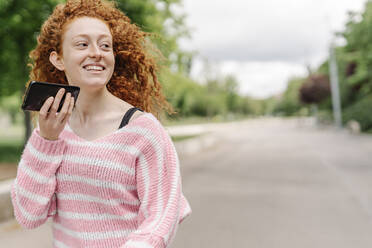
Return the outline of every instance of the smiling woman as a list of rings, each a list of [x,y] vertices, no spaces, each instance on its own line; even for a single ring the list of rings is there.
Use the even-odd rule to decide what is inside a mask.
[[[170,137],[158,119],[154,116],[160,109],[168,107],[156,76],[156,65],[147,48],[147,35],[141,31],[121,12],[110,2],[95,0],[71,0],[64,4],[58,5],[43,26],[35,49],[30,53],[34,63],[29,79],[80,86],[80,93],[77,102],[67,93],[61,112],[56,112],[65,91],[60,90],[57,95],[46,100],[39,112],[37,125],[25,147],[18,166],[17,176],[12,188],[12,200],[16,220],[25,228],[34,228],[44,224],[48,217],[53,218],[54,247],[114,247],[131,248],[140,247],[163,248],[168,247],[175,236],[178,226],[192,211],[182,192],[178,155]]]

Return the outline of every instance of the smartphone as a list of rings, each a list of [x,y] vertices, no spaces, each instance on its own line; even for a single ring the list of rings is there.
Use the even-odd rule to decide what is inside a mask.
[[[60,88],[65,88],[65,93],[62,98],[60,102],[59,107],[57,111],[58,112],[60,111],[63,105],[65,98],[67,92],[70,92],[72,97],[74,97],[75,104],[80,91],[80,87],[62,84],[58,84],[45,82],[31,81],[26,91],[25,95],[23,99],[22,109],[29,111],[39,111],[46,100],[51,96],[55,97],[57,93]]]

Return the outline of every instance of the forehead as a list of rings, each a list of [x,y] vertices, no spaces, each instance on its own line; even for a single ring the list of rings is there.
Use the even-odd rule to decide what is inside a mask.
[[[110,30],[107,24],[101,20],[96,18],[88,17],[79,17],[68,23],[64,29],[64,34],[65,38],[73,38],[77,36],[84,35],[98,36],[105,35],[111,37],[112,37]]]

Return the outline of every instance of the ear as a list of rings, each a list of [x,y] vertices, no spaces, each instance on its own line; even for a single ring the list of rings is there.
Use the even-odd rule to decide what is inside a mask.
[[[60,57],[56,51],[53,51],[50,53],[49,60],[58,70],[63,71],[64,71],[65,68],[64,67],[63,59]]]

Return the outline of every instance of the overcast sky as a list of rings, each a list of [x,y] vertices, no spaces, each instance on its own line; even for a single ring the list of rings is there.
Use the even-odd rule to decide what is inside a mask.
[[[213,70],[223,75],[231,73],[236,76],[240,84],[240,93],[258,98],[262,98],[283,92],[286,87],[289,77],[306,75],[306,64],[316,67],[327,58],[328,48],[335,31],[341,31],[345,25],[348,11],[361,11],[368,0],[183,0],[183,10],[187,15],[186,23],[192,32],[192,39],[181,42],[182,47],[189,50],[195,50],[200,54],[196,57],[192,70],[192,76],[200,83],[203,79],[203,61],[208,60],[212,65]]]

